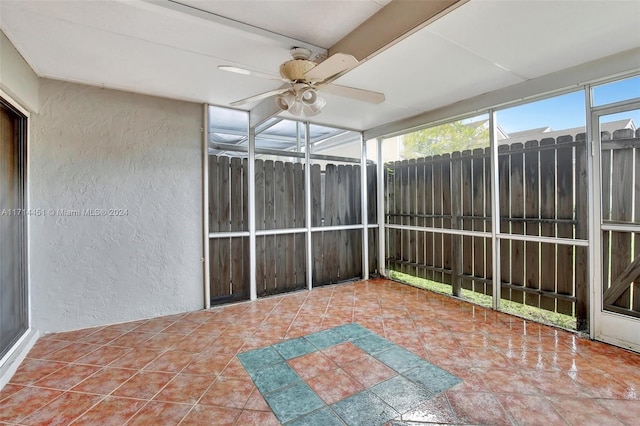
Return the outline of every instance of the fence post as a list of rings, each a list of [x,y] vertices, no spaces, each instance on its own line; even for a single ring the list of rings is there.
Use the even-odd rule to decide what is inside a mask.
[[[461,221],[461,202],[462,198],[461,193],[461,169],[462,165],[460,152],[456,151],[451,154],[451,229],[460,229]],[[462,261],[462,235],[452,235],[451,253],[452,285],[452,294],[458,298],[461,293],[461,281],[460,272]]]

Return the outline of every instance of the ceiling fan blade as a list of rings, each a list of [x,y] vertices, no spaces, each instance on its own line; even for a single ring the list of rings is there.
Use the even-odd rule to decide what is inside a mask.
[[[277,76],[269,74],[250,70],[238,67],[227,65],[218,65],[218,69],[239,74],[252,76],[262,78],[283,81],[287,82],[289,81]]]
[[[270,91],[243,99],[229,103],[230,106],[237,106],[267,98],[290,90],[289,88],[282,88]]]
[[[328,93],[361,101],[377,104],[383,102],[386,96],[382,93],[359,89],[351,87],[332,84],[326,84],[317,86],[318,90]]]
[[[316,82],[320,82],[351,69],[358,65],[358,61],[351,55],[340,53],[336,53],[307,72],[305,74],[305,78],[309,81]]]

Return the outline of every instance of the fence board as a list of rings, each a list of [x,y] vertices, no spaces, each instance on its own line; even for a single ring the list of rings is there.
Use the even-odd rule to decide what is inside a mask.
[[[424,208],[425,214],[430,215],[434,213],[433,205],[434,189],[433,163],[425,163],[424,168],[425,203]],[[435,266],[434,257],[434,236],[433,232],[425,232],[425,265],[431,267]],[[431,280],[434,280],[434,273],[432,269],[424,268],[424,278]],[[434,227],[434,221],[432,217],[427,217],[425,220],[425,227]]]
[[[249,237],[242,238],[243,254],[243,285],[245,298],[250,298],[250,275],[249,271],[250,249]],[[248,231],[248,213],[249,209],[248,188],[249,187],[248,182],[248,161],[246,158],[242,160],[243,174],[243,195],[242,193],[243,201],[243,223],[242,228],[244,231]]]
[[[557,201],[557,216],[559,220],[574,220],[574,195],[573,166],[573,148],[569,145],[572,141],[571,137],[567,138],[559,137],[557,141]],[[557,255],[557,286],[556,290],[558,294],[574,295],[573,270],[574,272],[573,262],[574,256],[573,247],[568,245],[558,245],[556,249]],[[573,238],[573,225],[569,223],[559,222],[557,225],[557,233],[558,237],[567,238]],[[573,303],[565,300],[557,300],[557,311],[569,315],[573,315]]]
[[[416,226],[417,222],[415,217],[417,200],[417,193],[416,170],[415,159],[410,159],[407,169],[408,177],[408,198],[407,202],[408,206],[408,212],[410,215],[408,224],[412,226]],[[408,239],[409,251],[406,259],[411,263],[408,268],[408,273],[415,277],[416,271],[415,265],[417,261],[416,231],[408,231]]]
[[[284,165],[284,194],[285,198],[284,205],[284,228],[295,228],[295,191],[294,168],[294,163],[287,161]],[[284,235],[286,249],[284,282],[287,289],[294,289],[297,287],[295,277],[296,262],[295,243],[295,234]]]
[[[473,214],[476,218],[480,218],[485,216],[484,206],[486,197],[484,178],[485,175],[483,167],[484,166],[483,149],[473,149],[472,174],[473,183],[472,190]],[[474,255],[473,264],[473,274],[475,277],[486,278],[485,263],[486,250],[484,237],[473,237],[473,251]],[[473,282],[473,290],[487,295],[485,281],[478,280]],[[474,219],[473,222],[473,231],[485,232],[484,219]]]
[[[524,177],[525,190],[524,205],[524,216],[528,219],[539,219],[539,202],[538,198],[539,192],[539,164],[538,157],[539,153],[537,149],[539,142],[534,140],[525,142]],[[536,242],[526,242],[525,247],[525,258],[526,278],[525,287],[536,290],[540,289],[539,274],[539,256],[540,244]],[[540,302],[538,294],[532,293],[525,293],[525,304],[538,307]],[[526,234],[535,236],[539,235],[539,222],[526,222]]]
[[[524,218],[523,155],[521,151],[523,147],[521,143],[516,143],[511,146],[511,151],[517,151],[510,154],[510,194],[509,198],[511,214],[511,218]],[[525,282],[524,274],[525,270],[524,265],[525,261],[524,256],[524,242],[520,241],[511,241],[511,284],[519,286],[524,286]],[[516,221],[511,224],[511,234],[524,235],[524,225],[521,221]],[[511,300],[519,303],[523,303],[524,299],[523,291],[511,289]]]
[[[368,217],[367,224],[377,224],[378,220],[377,215],[377,170],[376,165],[367,165],[367,211]]]
[[[442,220],[442,228],[451,229],[451,201],[451,165],[450,154],[447,153],[442,156],[442,213],[444,216]],[[444,234],[442,237],[442,253],[443,257],[441,266],[446,271],[451,271],[452,261],[452,238],[451,234]],[[451,285],[453,282],[453,278],[451,272],[443,272],[443,282]]]
[[[377,257],[378,251],[378,246],[379,242],[378,237],[378,233],[376,229],[368,229],[368,245],[369,267],[369,272],[370,276],[376,276],[380,274],[378,267]]]
[[[556,219],[556,172],[557,166],[555,150],[540,150],[540,213],[542,218],[547,219]],[[541,270],[540,288],[545,291],[550,292],[556,292],[556,244],[544,243],[540,245],[540,256],[539,261],[543,266]],[[555,224],[551,222],[541,223],[541,235],[555,238]],[[544,309],[555,311],[555,299],[541,295],[540,302],[540,306]],[[544,139],[540,145],[544,147],[556,144],[554,140]]]
[[[231,215],[230,220],[231,222],[230,231],[241,231],[243,227],[243,190],[245,190],[244,184],[242,159],[237,157],[231,158],[230,167],[231,168],[230,175],[231,179],[230,184],[230,203]],[[231,241],[231,294],[235,295],[244,293],[245,281],[244,275],[245,265],[244,261],[243,238],[232,238]]]
[[[500,231],[503,233],[511,233],[511,227],[507,219],[510,215],[509,208],[510,163],[509,158],[509,146],[503,145],[498,147],[499,156],[498,160],[499,180],[499,214],[501,218],[500,225]],[[511,241],[505,240],[500,240],[500,271],[501,283],[508,282],[511,276]],[[503,288],[501,294],[501,298],[511,300],[511,289]]]
[[[462,167],[461,154],[458,152],[453,152],[451,162],[451,175],[452,207],[451,212],[452,216],[451,227],[454,229],[460,229],[462,225]],[[460,297],[463,279],[460,272],[465,273],[462,269],[462,236],[453,236],[455,247],[452,254],[452,294]]]
[[[258,159],[255,163],[255,223],[257,231],[265,229],[265,182],[264,161]],[[260,236],[256,238],[256,286],[258,295],[264,295],[266,287],[265,278],[265,237]]]
[[[433,164],[433,189],[434,193],[433,206],[433,214],[441,217],[434,218],[434,227],[438,228],[442,228],[442,220],[441,216],[443,211],[442,207],[443,197],[442,164],[440,155],[435,155],[433,158],[435,162]],[[442,234],[438,233],[434,233],[433,240],[434,238],[434,266],[439,268],[442,267],[443,261],[443,241]],[[443,275],[441,271],[434,271],[433,278],[434,281],[443,282]]]
[[[218,181],[219,187],[219,207],[218,211],[219,217],[219,230],[223,232],[230,230],[230,164],[229,157],[225,156],[218,157]],[[230,260],[231,242],[230,238],[220,239],[218,250],[218,265],[219,285],[216,291],[217,296],[224,298],[231,294],[231,269]]]
[[[266,229],[274,229],[275,225],[275,165],[273,160],[266,160],[264,163],[265,201],[265,225]],[[265,243],[265,290],[266,294],[273,294],[277,292],[276,279],[276,239],[274,235],[268,235],[264,237]]]
[[[286,223],[287,209],[286,203],[287,197],[285,190],[285,173],[283,161],[274,161],[274,227],[277,229],[282,229],[287,227]],[[276,285],[277,292],[282,292],[287,288],[288,284],[285,277],[287,265],[286,266],[287,241],[290,235],[275,235],[276,256],[275,263],[276,273]]]
[[[230,231],[243,231],[243,188],[244,183],[243,174],[242,159],[237,157],[231,158],[231,177],[230,188],[231,192],[230,196],[231,212],[231,224]]]
[[[473,189],[472,180],[473,178],[471,152],[469,149],[462,152],[461,168],[462,178],[462,213],[465,217],[462,222],[462,229],[466,231],[472,231],[473,221],[470,217],[474,214],[473,209]],[[467,234],[462,237],[462,245],[461,249],[462,257],[462,272],[466,277],[473,276],[473,237]],[[467,290],[473,290],[473,281],[465,277],[462,282],[462,287]]]
[[[352,190],[350,183],[350,166],[338,165],[338,186],[337,184],[338,197],[337,210],[338,224],[341,225],[349,224],[350,219],[352,214],[351,209],[351,204],[348,195],[348,191]],[[338,245],[338,257],[337,255],[338,271],[333,282],[341,281],[351,274],[351,268],[353,253],[351,250],[351,241],[348,234],[343,231],[338,231],[335,235]]]
[[[225,156],[221,156],[218,160],[218,183],[220,187],[219,192],[219,208],[218,212],[219,216],[219,230],[223,232],[230,230],[230,175],[230,166],[229,157]]]
[[[295,163],[293,167],[294,197],[294,227],[298,228],[302,228],[306,227],[305,192],[305,177],[303,165],[299,163]],[[299,233],[294,236],[294,253],[295,283],[298,288],[306,286],[306,255],[307,251],[306,246],[306,234]]]
[[[394,175],[393,173],[395,203],[394,204],[394,214],[402,214],[402,199],[403,195],[402,180],[402,173],[400,169],[400,162],[398,161],[394,163]],[[394,235],[394,242],[395,250],[394,259],[401,261],[402,259],[402,252],[403,248],[402,243],[402,231],[397,229],[391,231]],[[398,262],[394,264],[393,270],[394,269],[402,272],[402,264]],[[402,224],[402,220],[400,216],[394,216],[394,224]]]
[[[409,183],[409,176],[408,161],[403,159],[399,170],[401,175],[401,198],[400,213],[402,214],[400,222],[403,225],[409,225],[411,220],[403,215],[409,214],[410,199],[409,190],[410,192]],[[401,230],[401,254],[399,258],[402,262],[400,266],[401,273],[410,274],[412,269],[405,263],[409,261],[410,241],[410,231],[406,230]]]
[[[213,300],[218,299],[221,295],[222,283],[221,285],[222,276],[220,272],[221,267],[220,262],[219,249],[220,243],[219,239],[209,239],[209,256],[210,260],[209,265],[209,273],[210,277],[209,281],[210,293],[210,299]]]
[[[312,208],[311,221],[312,227],[319,227],[322,223],[322,213],[321,170],[320,165],[315,164],[311,166],[311,186]],[[325,282],[325,277],[323,267],[323,257],[324,253],[323,248],[323,232],[312,233],[313,261],[313,270],[312,272],[313,286],[319,285]]]
[[[491,149],[486,147],[484,151],[485,159],[484,170],[485,194],[488,198],[485,202],[485,217],[490,218],[485,220],[485,230],[491,231],[493,227],[491,220],[492,212],[492,206],[491,195],[493,190],[492,185],[493,178],[491,172]],[[493,251],[492,244],[490,239],[486,239],[485,242],[486,249],[485,264],[486,278],[490,281],[493,277]],[[485,283],[486,294],[493,294],[493,283]]]
[[[324,226],[339,225],[338,206],[338,167],[332,164],[328,164],[325,169],[325,207]],[[338,240],[332,235],[325,232],[323,239],[324,249],[323,266],[324,274],[322,283],[334,283],[338,281],[338,273],[339,265],[337,256],[337,252],[339,248]]]
[[[416,190],[416,211],[419,216],[425,214],[425,173],[424,164],[416,164],[416,181],[417,185]],[[419,265],[426,265],[425,242],[425,232],[417,232],[416,241],[417,248],[416,257],[416,262],[418,266],[416,269],[416,276],[423,278],[425,278],[425,269]],[[417,226],[425,226],[425,221],[424,217],[418,217],[417,222]]]
[[[229,260],[231,263],[231,289],[230,293],[233,299],[243,298],[241,299],[248,298],[248,294],[245,293],[246,285],[244,273],[245,271],[245,262],[243,250],[243,240],[246,238],[239,237],[230,239],[231,249],[231,255]]]
[[[218,156],[209,156],[209,185],[208,189],[209,203],[209,232],[217,232],[220,230],[219,225],[219,195],[220,185],[218,179]]]
[[[394,172],[391,163],[386,163],[383,168],[385,189],[384,187],[385,201],[384,205],[385,217],[385,223],[393,224],[395,219],[393,215],[395,208],[395,188],[393,176]],[[393,236],[396,232],[387,228],[385,231],[385,270],[395,269],[392,266],[393,258],[395,254],[395,240]]]
[[[351,185],[353,189],[354,197],[352,197],[352,204],[353,220],[354,224],[361,224],[367,221],[363,222],[362,211],[362,198],[361,194],[362,188],[362,180],[361,165],[353,165],[351,173]],[[351,266],[352,274],[352,278],[358,277],[362,277],[363,257],[363,244],[362,240],[363,236],[362,231],[357,231],[351,238],[352,253],[351,258],[352,262]]]

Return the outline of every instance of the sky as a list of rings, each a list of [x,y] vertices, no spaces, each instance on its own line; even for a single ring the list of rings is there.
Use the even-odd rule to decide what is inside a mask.
[[[567,94],[498,111],[497,116],[497,124],[508,133],[549,126],[554,130],[559,130],[577,127],[585,126],[585,107],[584,92],[582,90]],[[596,87],[593,90],[593,100],[594,106],[603,105],[628,99],[640,98],[640,75],[632,78]],[[640,127],[640,109],[622,113],[606,118],[602,121],[612,121],[625,118],[633,118],[636,127]]]

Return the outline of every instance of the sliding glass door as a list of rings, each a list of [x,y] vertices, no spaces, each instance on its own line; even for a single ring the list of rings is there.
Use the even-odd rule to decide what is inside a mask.
[[[0,359],[4,357],[28,328],[28,306],[26,260],[26,220],[28,212],[24,210],[26,205],[26,118],[0,100]]]

